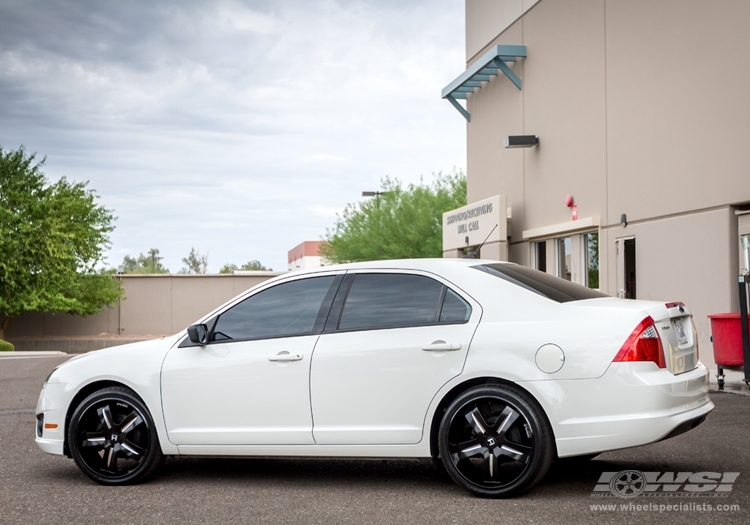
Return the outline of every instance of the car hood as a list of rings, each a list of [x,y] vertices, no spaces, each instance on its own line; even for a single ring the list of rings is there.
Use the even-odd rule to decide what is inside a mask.
[[[181,337],[183,333],[157,339],[115,346],[75,356],[58,367],[48,380],[48,383],[67,383],[75,385],[85,381],[91,381],[97,379],[107,379],[118,380],[131,375],[127,371],[152,369],[160,367],[166,353]]]

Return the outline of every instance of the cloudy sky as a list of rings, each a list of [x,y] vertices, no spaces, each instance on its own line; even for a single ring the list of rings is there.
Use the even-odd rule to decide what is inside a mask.
[[[319,240],[348,203],[361,200],[361,191],[378,189],[380,179],[387,174],[407,182],[430,181],[433,173],[465,167],[465,120],[439,95],[442,88],[464,70],[464,0],[284,0],[210,1],[2,0],[0,7],[0,146],[9,151],[22,146],[46,159],[45,173],[52,181],[63,176],[76,181],[89,181],[103,204],[118,216],[107,263],[116,267],[124,258],[158,247],[169,270],[177,272],[191,247],[208,254],[210,273],[227,263],[241,264],[255,258],[277,270],[286,269],[287,251],[305,240]]]

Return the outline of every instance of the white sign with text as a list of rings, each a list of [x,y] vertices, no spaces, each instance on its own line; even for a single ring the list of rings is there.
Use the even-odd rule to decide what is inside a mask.
[[[447,212],[443,214],[443,251],[480,245],[484,242],[507,241],[507,200],[505,195],[498,195],[468,205],[464,207]]]

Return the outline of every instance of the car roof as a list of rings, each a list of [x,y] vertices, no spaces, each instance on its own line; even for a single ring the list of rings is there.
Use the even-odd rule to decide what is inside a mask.
[[[418,270],[434,272],[439,274],[441,269],[454,268],[458,266],[468,267],[486,264],[512,264],[506,262],[493,260],[481,259],[445,258],[416,258],[410,259],[382,260],[339,264],[327,266],[306,270],[295,270],[284,275],[296,274],[295,275],[337,271],[368,269],[411,270]]]

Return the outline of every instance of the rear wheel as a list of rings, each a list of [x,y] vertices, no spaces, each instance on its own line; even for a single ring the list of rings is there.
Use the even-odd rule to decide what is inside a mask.
[[[153,421],[147,408],[133,392],[123,387],[110,387],[98,391],[85,398],[73,413],[68,430],[68,442],[72,457],[79,468],[92,479],[100,483],[110,485],[136,483],[143,480],[154,472],[164,462]]]
[[[554,450],[552,433],[541,409],[520,390],[509,386],[484,385],[470,389],[453,401],[444,414],[439,431],[439,448],[443,463],[451,478],[461,486],[477,496],[498,498],[515,496],[529,489],[545,475],[552,461]]]

